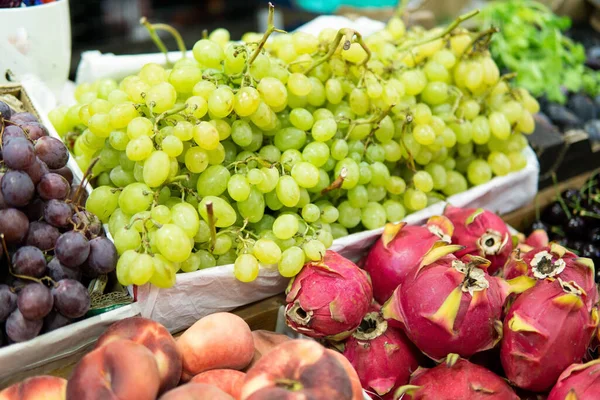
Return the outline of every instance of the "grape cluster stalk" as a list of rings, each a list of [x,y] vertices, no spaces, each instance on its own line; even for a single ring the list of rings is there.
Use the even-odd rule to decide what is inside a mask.
[[[352,29],[324,29],[317,36],[302,32],[287,34],[272,25],[272,7],[266,34],[246,33],[240,42],[232,42],[226,29],[218,29],[195,43],[192,58],[184,57],[167,67],[152,63],[119,82],[109,79],[79,85],[76,90],[77,105],[55,109],[49,115],[57,130],[71,146],[77,162],[85,169],[96,156],[101,160],[92,168],[97,183],[85,207],[108,225],[121,256],[116,270],[121,284],[173,286],[178,272],[189,272],[233,263],[235,276],[246,283],[257,278],[260,268],[277,268],[282,276],[295,277],[306,261],[320,259],[333,240],[358,231],[378,228],[450,196],[525,167],[526,134],[533,132],[538,103],[526,91],[509,87],[510,76],[501,76],[487,49],[492,30],[472,33],[459,27],[459,23],[475,14],[465,15],[446,28],[406,30],[401,18],[394,16],[383,30],[365,38]],[[164,50],[156,31],[167,27],[143,21]]]

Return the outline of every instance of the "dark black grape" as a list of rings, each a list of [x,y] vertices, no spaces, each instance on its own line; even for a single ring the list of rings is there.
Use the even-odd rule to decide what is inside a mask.
[[[48,137],[49,134],[47,128],[39,122],[30,122],[21,124],[22,129],[25,131],[31,140],[35,141],[39,139],[44,137]]]
[[[541,217],[542,221],[543,221],[552,225],[563,225],[567,220],[567,216],[561,205],[557,200],[543,210]]]
[[[24,170],[30,177],[34,185],[37,185],[45,174],[51,172],[44,162],[36,158],[33,164],[28,168]]]
[[[72,321],[68,318],[55,311],[53,311],[45,317],[43,323],[43,332],[50,332],[54,330],[58,329],[70,324]]]
[[[21,138],[27,140],[27,138],[24,133],[22,129],[20,127],[13,125],[7,125],[9,126],[5,126],[3,135],[2,136],[2,140],[3,146],[13,139],[17,138]]]
[[[575,239],[576,238],[581,239],[585,239],[588,233],[587,225],[584,219],[580,216],[572,216],[572,218],[568,220],[566,225],[564,227],[565,234],[571,239]]]
[[[578,252],[580,254],[585,245],[585,243],[580,240],[568,240],[566,245],[564,246],[572,250],[574,250]]]
[[[49,314],[53,307],[54,303],[54,299],[51,291],[45,286],[39,283],[31,283],[24,287],[18,294],[18,303],[17,301],[18,308],[24,317],[29,320],[38,320],[42,319]]]
[[[24,138],[14,138],[4,145],[2,149],[2,155],[4,160],[4,164],[9,168],[13,169],[22,170],[29,168],[35,160],[36,153],[35,152],[34,147],[30,141]]]
[[[20,210],[23,211],[30,221],[37,221],[43,218],[43,214],[45,205],[44,201],[38,198],[34,198],[29,204]]]
[[[63,201],[59,200],[49,200],[45,205],[43,213],[44,220],[50,224],[56,227],[62,228],[66,227],[70,225],[70,221],[73,211],[71,205]]]
[[[9,205],[19,207],[25,206],[27,204],[32,200],[35,192],[35,187],[30,177],[24,171],[12,170],[7,172],[2,176],[1,189],[5,202]]]
[[[69,194],[70,190],[70,186],[65,178],[61,175],[54,173],[48,173],[43,175],[39,182],[37,186],[37,191],[40,197],[45,200],[57,199],[60,200],[66,199]]]
[[[76,228],[84,231],[88,240],[101,234],[102,230],[102,223],[97,216],[85,210],[77,211],[73,214],[72,219],[75,224]]]
[[[36,247],[44,251],[48,251],[54,248],[56,241],[60,235],[59,229],[47,223],[39,221],[35,221],[30,223],[25,242],[27,245]]]
[[[69,183],[71,186],[73,182],[73,173],[69,167],[67,166],[54,170],[49,171],[63,176]]]
[[[549,227],[547,224],[540,220],[537,220],[533,222],[531,228],[532,231],[537,230],[543,230],[547,232],[549,232]]]
[[[600,228],[595,228],[590,231],[588,239],[590,243],[597,245],[600,245]],[[600,267],[600,266],[598,267],[599,269]]]
[[[54,296],[54,303],[57,311],[67,318],[79,318],[86,314],[90,307],[91,303],[88,291],[80,282],[70,279],[66,279],[58,282],[52,291]]]
[[[88,194],[84,187],[78,193],[79,185],[75,184],[71,185],[71,189],[69,198],[74,202],[75,202],[74,196],[78,195],[79,197],[77,202],[76,203],[77,206],[84,207],[88,197]]]
[[[10,120],[10,119],[12,115],[12,111],[9,105],[2,101],[0,101],[0,114],[4,120],[5,119]]]
[[[0,209],[4,209],[10,207],[5,201],[2,193],[0,189],[0,208]],[[1,189],[1,181],[4,174],[5,173],[0,173],[0,187]]]
[[[29,227],[29,221],[26,215],[22,212],[14,208],[0,209],[0,233],[3,233],[8,244],[19,244],[25,237]]]
[[[64,279],[73,279],[78,281],[81,280],[82,274],[80,267],[74,269],[63,266],[55,256],[48,264],[48,274],[53,280],[57,282]]]
[[[36,247],[30,246],[22,246],[13,254],[12,259],[13,269],[17,275],[21,275],[39,278],[44,277],[46,270],[46,261],[43,252]]]
[[[7,336],[14,342],[21,342],[33,339],[40,333],[43,325],[43,320],[31,320],[25,319],[20,311],[17,308],[7,319],[5,328]]]
[[[579,190],[575,189],[568,189],[564,191],[563,191],[561,195],[562,197],[568,205],[574,205],[581,201],[583,196],[581,194]]]
[[[38,119],[32,114],[28,112],[22,112],[18,113],[14,113],[11,118],[11,121],[17,123],[17,124],[22,125],[28,122],[38,122]]]
[[[12,312],[16,309],[17,305],[17,294],[13,292],[9,286],[4,284],[0,284],[0,322],[4,322]]]
[[[85,262],[88,257],[90,250],[90,243],[82,233],[74,231],[70,231],[62,234],[58,239],[55,246],[55,255],[64,266],[72,268],[76,268]]]
[[[46,163],[49,168],[54,169],[58,169],[64,167],[67,163],[69,156],[68,150],[64,144],[59,140],[52,137],[47,136],[39,138],[35,144],[34,148],[37,156],[39,158]]]
[[[116,249],[113,243],[105,237],[98,237],[90,241],[90,252],[88,258],[88,266],[99,274],[107,274],[115,270],[118,257]]]

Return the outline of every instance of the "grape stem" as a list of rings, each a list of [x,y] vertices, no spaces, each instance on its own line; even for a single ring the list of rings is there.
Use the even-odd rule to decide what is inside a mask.
[[[492,27],[476,34],[471,41],[471,44],[465,48],[458,58],[458,59],[462,59],[464,55],[468,53],[471,54],[475,51],[475,46],[476,48],[481,40],[482,42],[480,46],[485,48],[489,43],[493,34],[499,32],[499,29],[496,27]],[[483,42],[482,39],[486,39]]]
[[[371,52],[365,43],[360,33],[350,28],[342,28],[337,33],[335,38],[329,48],[329,52],[319,59],[314,61],[308,69],[303,73],[307,74],[315,68],[331,58],[334,54],[343,38],[344,38],[343,49],[347,50],[350,48],[353,38],[355,38],[355,42],[359,44],[367,54],[364,60],[357,64],[357,66],[363,66],[371,59]]]
[[[83,188],[87,185],[86,180],[89,182],[89,177],[91,176],[92,170],[93,168],[100,159],[100,157],[96,157],[96,158],[92,160],[87,169],[72,199],[75,209],[78,210],[78,204],[81,196],[81,192]]]
[[[211,239],[210,248],[211,254],[214,250],[214,249],[216,242],[216,230],[215,219],[212,200],[206,203],[208,222],[209,227]]]
[[[267,25],[268,26],[260,42],[248,61],[248,66],[251,65],[260,53],[267,41],[269,37],[273,32],[286,33],[286,31],[279,29],[275,28],[274,23],[274,5],[270,2],[268,3],[269,7]]]
[[[561,195],[558,189],[558,185],[556,173],[552,171],[552,178],[554,185],[557,200],[561,206],[561,207],[567,216],[568,220],[569,219],[573,218]]]
[[[168,116],[176,114],[186,109],[188,105],[184,103],[170,110],[168,110],[162,113],[157,117],[156,118],[154,124],[154,131],[156,135],[158,132],[158,125],[161,120]]]
[[[177,30],[169,25],[161,23],[151,24],[145,16],[140,19],[140,24],[142,24],[148,31],[151,38],[159,49],[165,56],[167,65],[171,64],[168,57],[168,50],[162,40],[157,34],[157,30],[161,30],[169,32],[174,38],[180,51],[182,52],[182,58],[186,58],[187,48],[186,50],[185,44],[181,36]]]
[[[321,191],[321,195],[323,195],[333,190],[337,189],[341,187],[344,181],[347,176],[347,168],[343,167],[340,172],[339,176],[327,187],[325,188]]]
[[[4,252],[6,256],[10,274],[15,277],[21,279],[33,281],[44,285],[44,281],[47,281],[52,284],[53,287],[56,287],[56,282],[47,276],[38,279],[34,277],[23,275],[16,274],[13,270],[13,266],[6,242],[4,233],[0,233],[0,238]]]

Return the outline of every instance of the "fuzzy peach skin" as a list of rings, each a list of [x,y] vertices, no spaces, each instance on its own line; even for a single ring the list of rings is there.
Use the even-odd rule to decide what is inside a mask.
[[[239,398],[246,374],[240,371],[229,369],[216,369],[203,372],[193,377],[190,382],[193,383],[201,383],[213,385],[217,387],[235,398]]]
[[[155,358],[158,367],[160,378],[160,387],[159,392],[162,393],[176,387],[180,380],[182,367],[182,358],[177,349],[176,342],[166,328],[159,323],[152,320],[140,317],[132,317],[117,322],[111,325],[97,341],[96,348],[98,348],[119,339],[127,339],[143,345],[151,351]]]
[[[241,400],[301,400],[305,399],[318,400],[354,400],[352,381],[345,369],[338,359],[317,342],[299,339],[282,343],[259,360],[247,373],[246,378],[242,391]]]
[[[8,387],[0,392],[0,400],[66,400],[66,394],[67,380],[58,377],[50,376],[36,376],[27,379]]]
[[[155,400],[158,394],[160,381],[159,371],[153,354],[144,346],[129,340],[119,339],[100,347],[87,354],[76,366],[67,385],[67,400]]]
[[[177,347],[183,358],[183,371],[182,378],[185,382],[201,372],[213,369],[234,369],[239,370],[245,368],[253,358],[254,352],[254,343],[250,328],[244,320],[235,314],[227,313],[214,313],[199,320],[181,335],[177,341]]]
[[[212,385],[199,383],[188,383],[170,391],[161,396],[159,400],[235,400],[234,398],[217,387]]]
[[[265,330],[258,330],[252,331],[255,353],[254,351],[254,356],[248,368],[251,368],[263,355],[267,353],[281,343],[288,341],[292,339],[285,335]]]
[[[331,349],[327,349],[326,352],[334,356],[341,364],[348,375],[350,379],[352,386],[352,400],[362,400],[364,399],[362,386],[358,375],[356,371],[352,365],[347,358],[343,355]]]

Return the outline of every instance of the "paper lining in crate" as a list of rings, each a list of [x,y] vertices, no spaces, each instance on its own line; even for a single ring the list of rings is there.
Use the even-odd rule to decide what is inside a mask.
[[[21,343],[16,343],[0,348],[0,388],[21,380],[29,376],[47,373],[60,367],[71,356],[79,355],[88,350],[98,337],[110,324],[121,319],[140,314],[137,305],[129,304],[131,300],[128,296],[118,292],[103,295],[107,280],[100,277],[94,281],[94,290],[92,294],[92,308],[89,313],[90,317]],[[51,136],[59,138],[44,112],[39,112],[45,108],[38,106],[35,98],[29,96],[26,90],[19,84],[0,85],[0,97],[5,100],[14,108],[34,114],[47,128]],[[72,170],[75,184],[81,182],[83,173],[71,157],[66,165]],[[89,192],[92,188],[88,185],[85,189]]]

